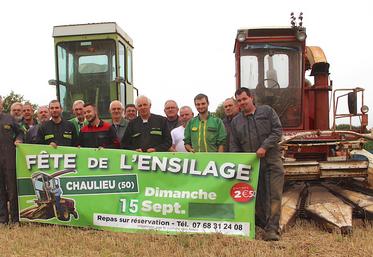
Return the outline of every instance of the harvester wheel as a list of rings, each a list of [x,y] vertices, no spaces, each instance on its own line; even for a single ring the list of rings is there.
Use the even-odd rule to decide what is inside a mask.
[[[70,219],[70,214],[67,208],[68,207],[62,206],[61,207],[62,209],[60,213],[58,218],[62,221],[69,221]]]

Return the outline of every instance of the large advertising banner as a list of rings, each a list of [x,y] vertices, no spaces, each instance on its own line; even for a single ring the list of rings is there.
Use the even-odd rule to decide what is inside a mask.
[[[84,227],[117,231],[137,232],[147,230],[169,233],[181,232],[192,233],[217,233],[246,236],[251,238],[255,237],[255,199],[259,168],[259,162],[255,154],[241,153],[146,153],[122,150],[59,147],[55,149],[49,146],[21,144],[17,148],[17,175],[20,216],[21,221],[26,221]]]

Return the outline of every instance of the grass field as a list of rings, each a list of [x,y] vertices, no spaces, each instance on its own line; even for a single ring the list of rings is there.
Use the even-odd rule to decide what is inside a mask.
[[[330,233],[323,231],[313,223],[302,221],[291,228],[282,236],[282,240],[278,242],[265,242],[260,239],[261,230],[257,234],[258,240],[249,240],[242,237],[223,236],[219,234],[203,235],[180,234],[176,235],[162,235],[151,233],[139,234],[109,232],[65,227],[33,224],[23,224],[18,227],[0,227],[0,256],[41,256],[45,257],[72,256],[80,257],[107,256],[113,257],[122,256],[211,256],[271,256],[335,256],[373,256],[373,227],[360,225],[354,228],[353,235],[344,237],[336,233]]]

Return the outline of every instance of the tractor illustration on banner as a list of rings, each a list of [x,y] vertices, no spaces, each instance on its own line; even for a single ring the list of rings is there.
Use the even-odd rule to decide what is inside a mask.
[[[37,199],[34,201],[36,205],[23,210],[19,213],[21,218],[31,219],[50,219],[55,217],[62,221],[70,221],[71,214],[76,220],[78,218],[78,214],[75,208],[75,204],[74,200],[62,197],[63,192],[61,188],[60,181],[58,177],[67,173],[76,172],[76,170],[62,170],[52,174],[48,174],[43,172],[35,172],[32,176],[32,183]]]

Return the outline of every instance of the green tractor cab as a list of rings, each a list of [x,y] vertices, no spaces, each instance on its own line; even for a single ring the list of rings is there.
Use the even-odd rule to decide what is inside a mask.
[[[106,23],[99,23],[76,25],[55,26],[53,30],[55,56],[56,76],[56,80],[50,80],[49,84],[56,86],[57,97],[61,104],[64,110],[64,118],[70,118],[72,105],[75,100],[82,100],[96,105],[101,118],[108,119],[110,116],[108,111],[110,102],[114,100],[119,100],[125,105],[134,102],[134,96],[138,94],[137,88],[133,86],[133,41],[116,23],[112,22]]]

